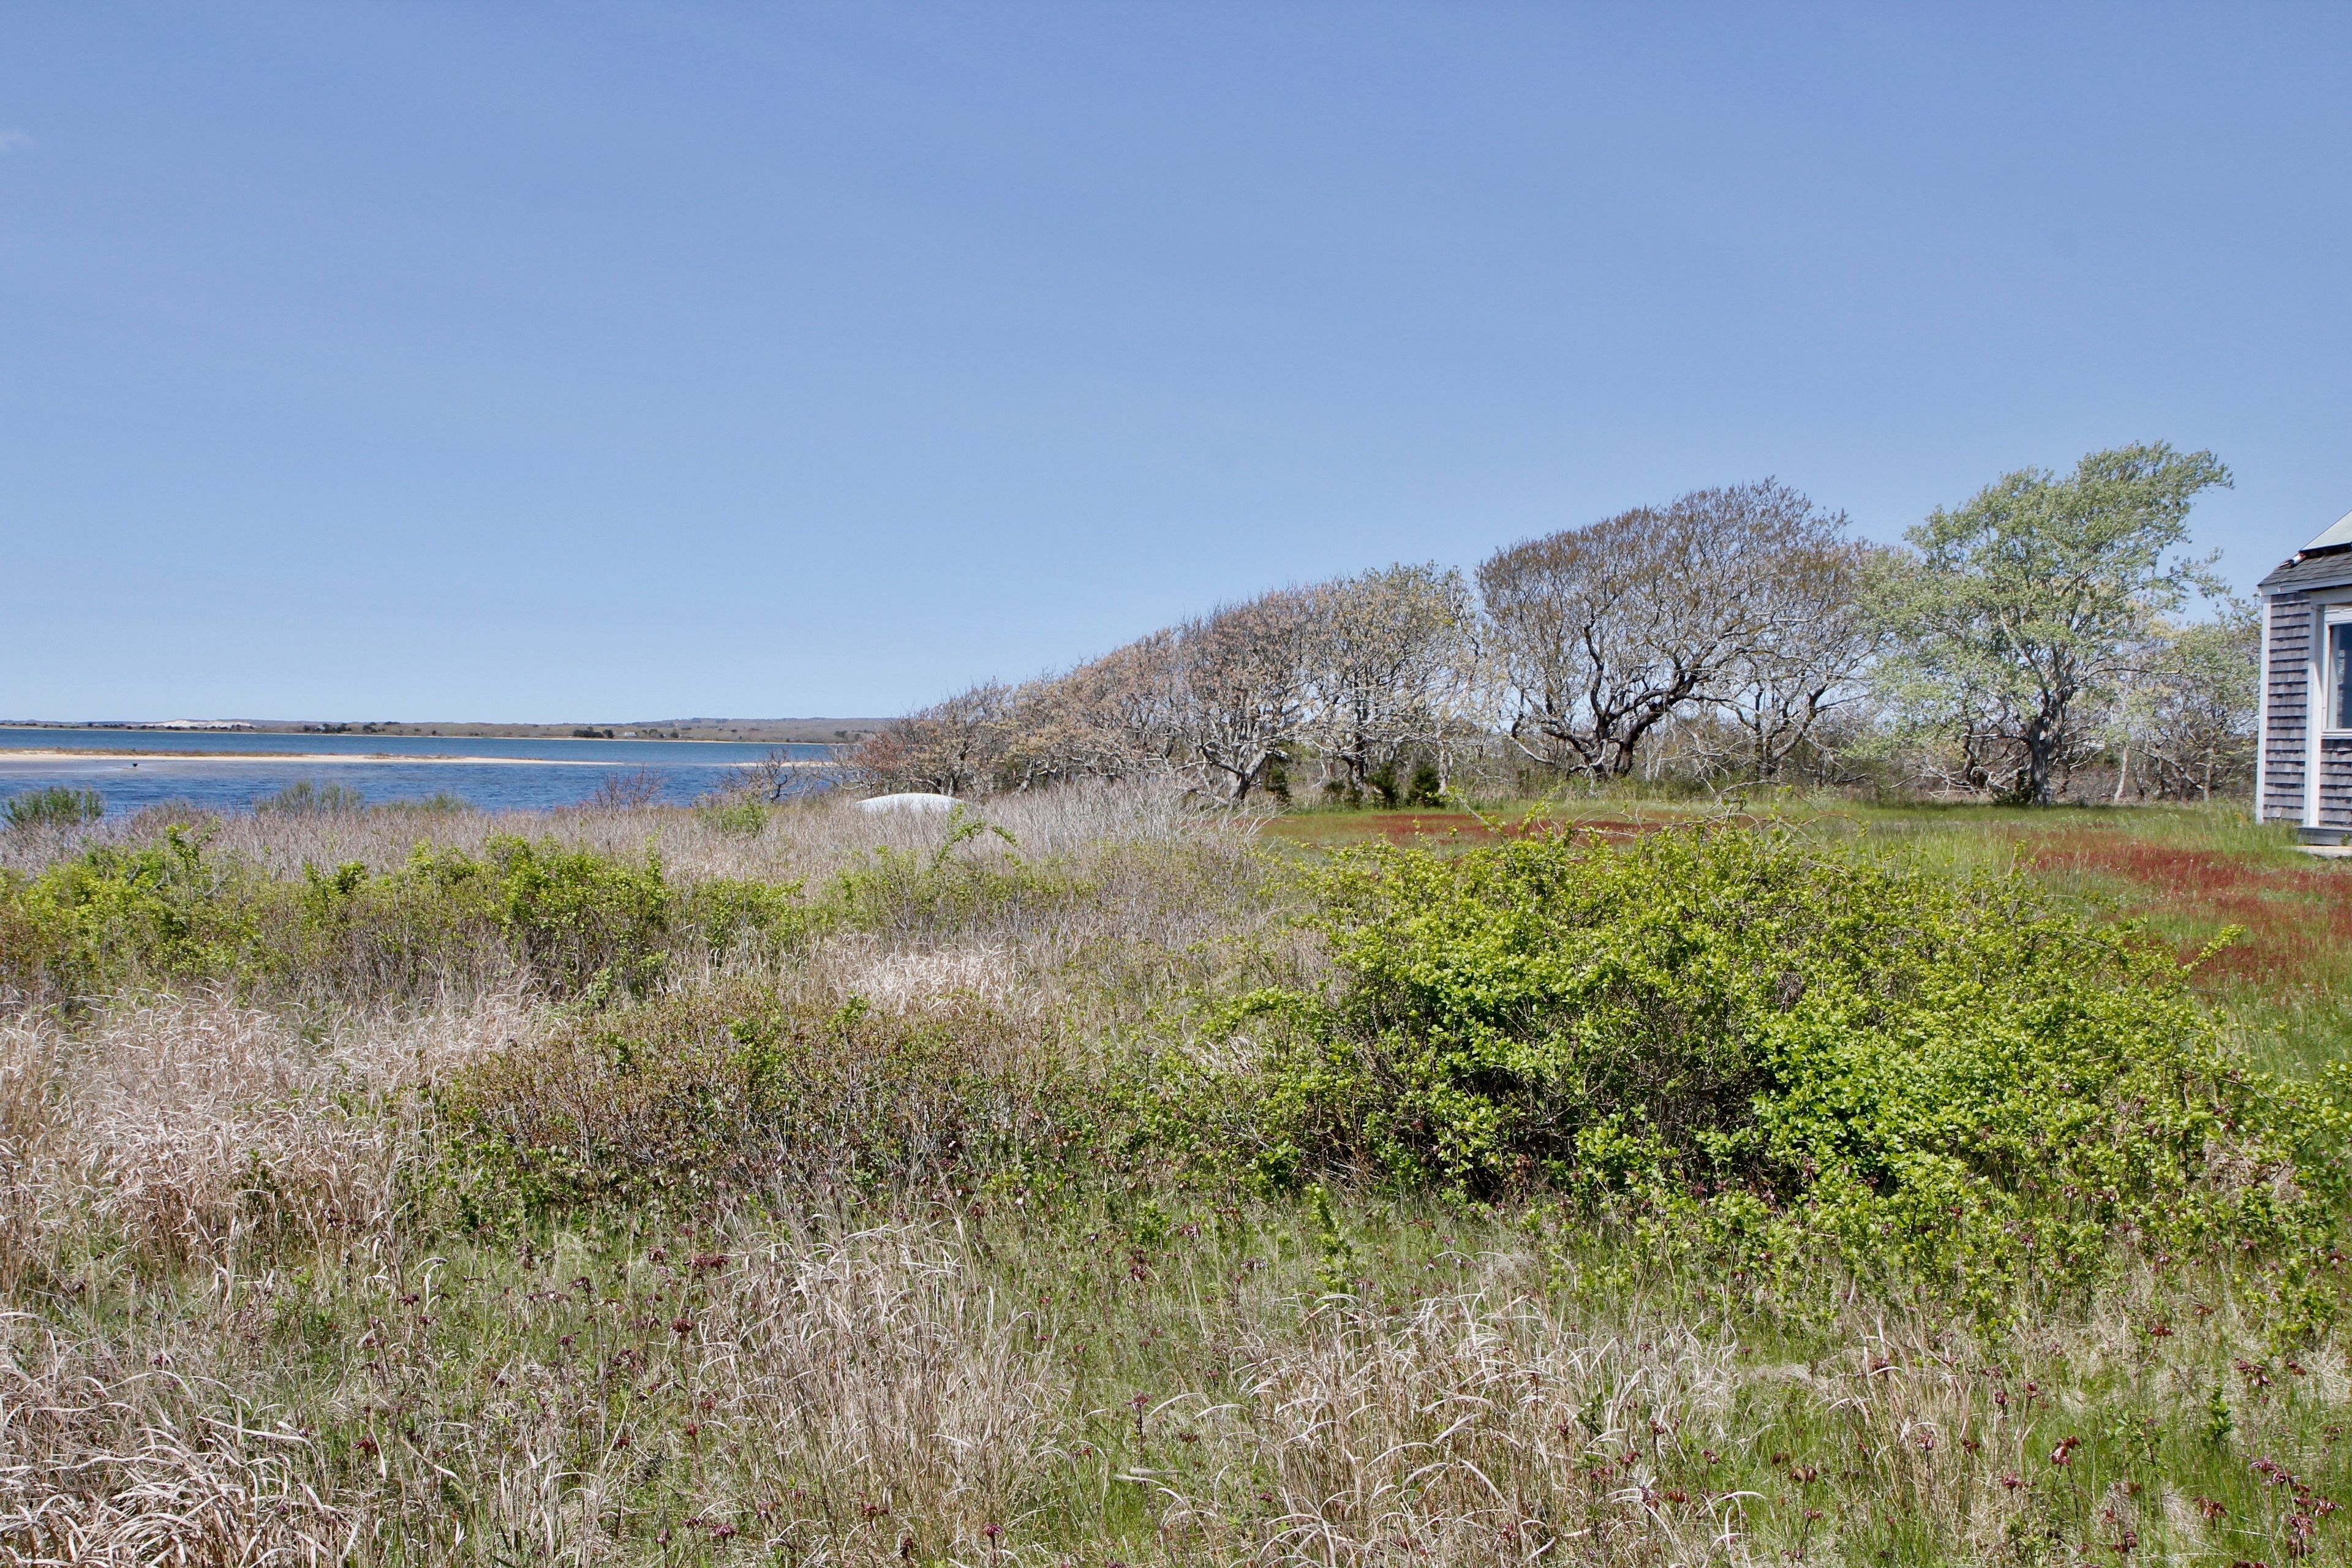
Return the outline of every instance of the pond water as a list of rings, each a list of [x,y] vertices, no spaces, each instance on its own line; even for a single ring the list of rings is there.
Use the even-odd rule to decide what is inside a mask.
[[[170,800],[216,811],[240,810],[299,781],[355,790],[371,803],[412,801],[450,794],[488,811],[545,809],[580,804],[613,776],[647,774],[663,803],[685,803],[740,780],[743,769],[776,750],[800,761],[823,762],[836,749],[822,745],[677,741],[151,731],[0,726],[0,798],[52,785],[100,791],[110,817]],[[45,758],[26,753],[71,751],[70,757]]]

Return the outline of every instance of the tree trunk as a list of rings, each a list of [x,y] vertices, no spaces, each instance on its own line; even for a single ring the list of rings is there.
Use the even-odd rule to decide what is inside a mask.
[[[2060,730],[2060,723],[2045,711],[2028,724],[2023,739],[2026,755],[2025,764],[2011,793],[2014,804],[2038,806],[2051,804],[2051,782],[2054,773]]]

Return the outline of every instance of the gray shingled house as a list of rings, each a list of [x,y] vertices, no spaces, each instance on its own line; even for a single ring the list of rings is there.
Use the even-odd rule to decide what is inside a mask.
[[[2352,513],[2348,513],[2258,584],[2263,613],[2263,664],[2255,792],[2257,816],[2261,820],[2295,822],[2305,842],[2339,844],[2352,838]]]

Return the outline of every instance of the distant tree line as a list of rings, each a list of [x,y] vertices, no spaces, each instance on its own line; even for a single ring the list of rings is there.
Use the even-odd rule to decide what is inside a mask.
[[[857,764],[877,785],[973,795],[1077,780],[1168,777],[1224,804],[1265,794],[1424,804],[1469,784],[1491,792],[1562,778],[1899,786],[2038,805],[2072,794],[2200,799],[2244,790],[2252,767],[2259,617],[2184,550],[2192,502],[2231,478],[2213,456],[2158,443],[2092,453],[2066,475],[2030,468],[2004,476],[1956,510],[1938,510],[1892,549],[1853,538],[1847,518],[1773,480],[1701,491],[1508,546],[1465,575],[1433,564],[1400,564],[1222,606],[1066,671],[1015,685],[982,683],[918,711],[862,744]],[[2219,602],[2205,618],[2179,618],[2200,595]]]

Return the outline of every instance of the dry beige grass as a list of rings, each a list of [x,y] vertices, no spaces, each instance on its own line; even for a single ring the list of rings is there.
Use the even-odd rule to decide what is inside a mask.
[[[1167,1531],[1223,1558],[1326,1563],[1533,1562],[1566,1549],[1570,1558],[1603,1562],[1738,1560],[1741,1500],[1735,1495],[1668,1504],[1657,1455],[1666,1436],[1729,1447],[1737,1382],[1732,1345],[1673,1322],[1630,1322],[1601,1334],[1563,1325],[1537,1299],[1507,1294],[1437,1296],[1392,1319],[1333,1301],[1299,1327],[1256,1325],[1242,1341],[1234,1403],[1203,1405],[1192,1418],[1217,1485],[1198,1489],[1181,1471],[1154,1477],[1168,1500]],[[1262,1487],[1256,1508],[1230,1479]]]
[[[857,935],[826,944],[818,969],[840,994],[856,995],[896,1014],[931,1009],[960,998],[1001,1010],[1034,995],[1023,990],[1013,953],[1005,943],[944,944],[914,952],[892,952],[877,937]]]
[[[415,1090],[542,1028],[543,1014],[518,994],[493,994],[425,1010],[335,1019],[312,1034],[291,1017],[250,1009],[214,992],[121,1005],[82,1028],[38,1016],[0,1026],[0,1144],[8,1204],[0,1279],[17,1282],[66,1249],[99,1258],[123,1247],[140,1255],[234,1269],[245,1241],[257,1233],[273,1245],[290,1236],[316,1244],[387,1231],[397,1215],[404,1162],[416,1158]]]
[[[990,1528],[1019,1530],[1024,1513],[1048,1494],[1049,1440],[1068,1405],[1071,1380],[1055,1363],[1049,1332],[979,1274],[951,1234],[903,1226],[824,1241],[772,1242],[751,1255],[698,1331],[703,1375],[715,1393],[717,1415],[761,1455],[740,1479],[746,1497],[792,1489],[796,1478],[817,1483],[798,1489],[816,1508],[785,1510],[777,1533],[852,1557],[896,1558],[909,1541],[926,1556],[946,1550],[986,1551]]]
[[[0,1363],[0,1550],[11,1563],[141,1568],[160,1564],[237,1568],[265,1564],[322,1564],[348,1561],[358,1540],[360,1515],[324,1502],[303,1478],[309,1445],[296,1430],[252,1425],[226,1397],[201,1400],[166,1370],[129,1368],[93,1359],[81,1348],[49,1345],[47,1356],[26,1356],[20,1336],[16,1354]],[[164,1398],[152,1394],[157,1384],[170,1387]]]
[[[93,845],[151,842],[173,820],[194,820],[209,831],[211,847],[288,876],[307,864],[328,868],[356,861],[384,871],[404,863],[419,843],[478,854],[492,837],[513,834],[629,858],[656,850],[668,868],[688,878],[721,876],[815,882],[880,847],[929,854],[950,833],[947,817],[909,813],[867,814],[853,810],[849,797],[820,796],[775,808],[757,834],[737,832],[714,814],[670,807],[531,813],[427,812],[398,809],[213,816],[156,809],[82,827],[0,834],[0,868],[30,873]],[[989,833],[973,838],[965,853],[984,858],[1085,855],[1106,847],[1192,845],[1251,830],[1256,819],[1198,814],[1167,791],[1139,785],[1106,786],[994,797],[971,807],[971,814],[1013,834],[1013,846]]]

